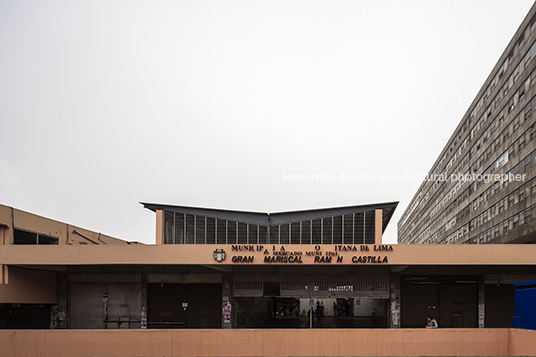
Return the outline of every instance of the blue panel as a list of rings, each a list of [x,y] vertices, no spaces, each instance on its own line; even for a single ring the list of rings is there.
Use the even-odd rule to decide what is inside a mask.
[[[516,289],[515,294],[515,314],[519,319],[519,323],[518,327],[527,329],[531,329],[536,330],[536,288],[529,288],[527,289]],[[517,285],[515,286],[531,285],[535,283],[535,281],[530,282],[522,283],[522,285]]]
[[[517,316],[513,316],[511,319],[511,327],[513,328],[517,328],[521,327],[519,325],[519,317]]]
[[[515,283],[514,286],[516,287],[521,286],[532,285],[536,284],[536,280],[532,280],[534,281],[528,281]]]

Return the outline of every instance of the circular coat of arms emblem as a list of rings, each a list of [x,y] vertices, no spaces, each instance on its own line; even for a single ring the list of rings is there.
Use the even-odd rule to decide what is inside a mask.
[[[225,261],[226,254],[224,250],[222,249],[216,249],[213,253],[213,258],[218,262],[222,262],[224,259]]]

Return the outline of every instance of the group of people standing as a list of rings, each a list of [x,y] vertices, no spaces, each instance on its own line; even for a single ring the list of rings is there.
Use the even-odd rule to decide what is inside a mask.
[[[319,304],[321,303],[317,301],[316,308],[313,306],[312,305],[308,313],[308,316],[311,316],[316,317],[316,324],[318,328],[320,325],[321,319],[323,315],[324,317],[324,306]]]

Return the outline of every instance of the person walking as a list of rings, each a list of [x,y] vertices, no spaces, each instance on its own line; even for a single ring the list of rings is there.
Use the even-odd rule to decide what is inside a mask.
[[[315,314],[317,322],[317,326],[318,328],[320,327],[322,312],[322,307],[321,307],[319,302],[317,300],[317,305],[316,307]]]

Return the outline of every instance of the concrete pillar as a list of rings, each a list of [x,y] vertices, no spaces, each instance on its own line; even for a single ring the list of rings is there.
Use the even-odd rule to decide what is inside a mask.
[[[391,273],[390,280],[390,287],[389,310],[389,328],[401,328],[401,317],[400,310],[401,306],[400,295],[400,273]]]
[[[8,267],[9,266],[0,264],[0,284],[8,284],[9,282],[9,272]]]
[[[222,329],[230,329],[236,326],[235,320],[236,315],[235,308],[233,308],[232,287],[232,276],[230,272],[223,272],[222,275]]]
[[[145,267],[141,268],[143,269],[141,273],[141,294],[140,301],[141,299],[140,316],[140,328],[142,329],[146,329],[147,327],[147,295],[148,295],[147,291],[148,275]]]
[[[309,328],[313,328],[314,326],[314,316],[313,318],[314,304],[313,293],[315,285],[314,279],[309,282],[308,288],[309,292],[309,302],[308,306],[309,312],[308,310],[309,318]]]
[[[381,209],[376,209],[375,212],[375,244],[382,244],[383,223],[383,210]]]
[[[51,316],[51,329],[68,329],[70,323],[69,319],[68,306],[68,291],[67,272],[57,272],[57,305],[52,307]]]
[[[478,324],[479,328],[484,328],[485,326],[485,277],[480,275],[479,279],[478,292]]]
[[[0,245],[4,245],[8,243],[4,242],[6,241],[6,234],[8,227],[1,224],[0,225]]]
[[[163,210],[156,210],[156,233],[155,244],[164,244],[164,232],[165,232],[164,228],[165,218],[164,220],[165,214]]]

